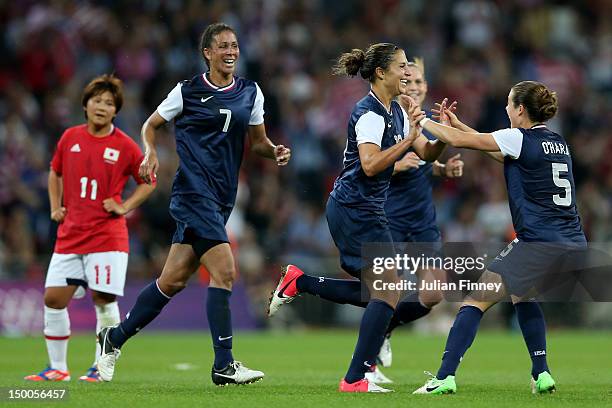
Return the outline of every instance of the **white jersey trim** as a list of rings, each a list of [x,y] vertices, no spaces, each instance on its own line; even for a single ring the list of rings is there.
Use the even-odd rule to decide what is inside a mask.
[[[515,128],[508,128],[495,131],[492,134],[501,152],[504,156],[508,156],[514,159],[518,159],[521,153],[523,141],[523,133],[519,129]]]
[[[175,118],[176,116],[180,115],[183,109],[183,101],[181,89],[183,83],[179,82],[170,92],[161,104],[158,106],[157,111],[162,118],[168,122]]]
[[[257,94],[256,92],[256,97],[251,112],[249,123],[249,125],[260,125],[264,123],[264,97],[262,92],[260,88],[257,83],[255,83]]]
[[[371,111],[368,111],[359,118],[355,126],[357,144],[359,145],[363,143],[373,143],[381,147],[385,128],[385,122],[383,117]]]

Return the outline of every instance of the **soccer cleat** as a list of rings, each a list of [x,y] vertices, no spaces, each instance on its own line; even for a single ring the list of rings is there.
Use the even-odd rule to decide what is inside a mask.
[[[233,361],[228,366],[221,370],[216,370],[213,365],[211,372],[212,380],[215,385],[222,386],[230,384],[250,384],[259,381],[264,378],[264,373],[260,371],[250,369],[246,367],[239,361]]]
[[[97,367],[100,378],[104,381],[111,381],[114,374],[115,364],[121,353],[119,349],[115,348],[108,339],[109,333],[112,327],[104,327],[98,334],[98,341],[101,347],[101,352],[97,363]]]
[[[456,393],[456,389],[455,376],[448,375],[446,378],[441,380],[429,372],[424,372],[431,377],[424,385],[413,392],[413,394],[430,394],[435,395],[448,394],[452,394]]]
[[[538,375],[537,381],[531,378],[531,384],[532,394],[554,393],[556,389],[555,382],[551,375],[546,370]]]
[[[46,381],[58,382],[65,381],[70,381],[71,379],[69,371],[63,371],[51,368],[52,367],[48,367],[43,370],[40,373],[27,376],[23,378],[28,381],[35,381],[33,382]]]
[[[102,382],[102,379],[100,377],[98,370],[96,366],[91,366],[88,370],[86,374],[79,377],[79,381],[83,381],[87,382],[94,383]]]
[[[291,303],[299,293],[296,284],[297,279],[304,274],[300,269],[293,265],[287,265],[282,271],[279,282],[275,290],[271,294],[269,299],[268,314],[269,318],[273,316],[283,304]]]
[[[393,381],[383,374],[381,370],[379,369],[377,365],[372,365],[372,366],[369,371],[365,373],[365,378],[371,382],[378,384],[388,384],[393,383]]]
[[[392,364],[392,352],[390,340],[390,335],[386,335],[378,355],[377,358],[380,363],[383,367],[390,367]]]
[[[342,379],[339,385],[339,392],[364,393],[368,392],[377,393],[382,393],[393,392],[393,390],[387,389],[380,386],[370,381],[366,378],[360,380],[353,383],[349,383]]]

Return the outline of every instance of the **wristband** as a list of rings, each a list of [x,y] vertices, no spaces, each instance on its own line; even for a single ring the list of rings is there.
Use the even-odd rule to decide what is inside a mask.
[[[424,127],[425,123],[430,120],[430,119],[426,117],[424,118],[419,121],[419,125],[422,127]]]

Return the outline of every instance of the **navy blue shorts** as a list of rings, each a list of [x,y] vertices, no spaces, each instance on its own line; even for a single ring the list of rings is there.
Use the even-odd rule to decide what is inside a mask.
[[[510,243],[486,268],[492,272],[500,274],[506,287],[507,292],[512,295],[518,296],[542,294],[550,290],[554,277],[562,273],[568,264],[568,259],[572,258],[573,254],[578,254],[585,250],[587,243],[563,243],[549,242],[545,243],[527,242],[521,241],[517,238]]]
[[[428,227],[419,231],[407,231],[403,229],[392,228],[396,225],[391,225],[391,233],[398,252],[405,252],[413,256],[437,257],[442,255],[442,245],[441,234],[438,228],[434,223]],[[398,243],[413,243],[417,244],[405,248],[400,244],[399,246]]]
[[[394,256],[393,241],[387,218],[382,210],[380,212],[343,206],[337,200],[330,196],[326,208],[326,216],[331,235],[340,253],[340,261],[342,269],[360,280],[362,270],[371,266],[365,262],[362,256],[362,245],[366,243],[390,243],[385,249],[392,251],[386,256]]]
[[[222,206],[210,199],[199,195],[177,195],[172,197],[169,210],[171,215],[175,220],[177,226],[171,243],[182,243],[192,245],[195,240],[202,239],[210,241],[229,242],[225,226],[233,208]]]

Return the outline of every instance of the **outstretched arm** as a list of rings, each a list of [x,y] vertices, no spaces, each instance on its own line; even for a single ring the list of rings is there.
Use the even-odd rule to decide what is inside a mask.
[[[441,123],[466,132],[474,133],[478,133],[477,131],[460,121],[454,111],[455,111],[457,102],[455,100],[450,106],[446,107],[447,98],[446,98],[440,103],[436,103],[436,108],[432,109],[434,113],[434,118],[438,118]],[[483,151],[486,155],[499,162],[504,163],[504,157],[501,152],[487,151]]]

